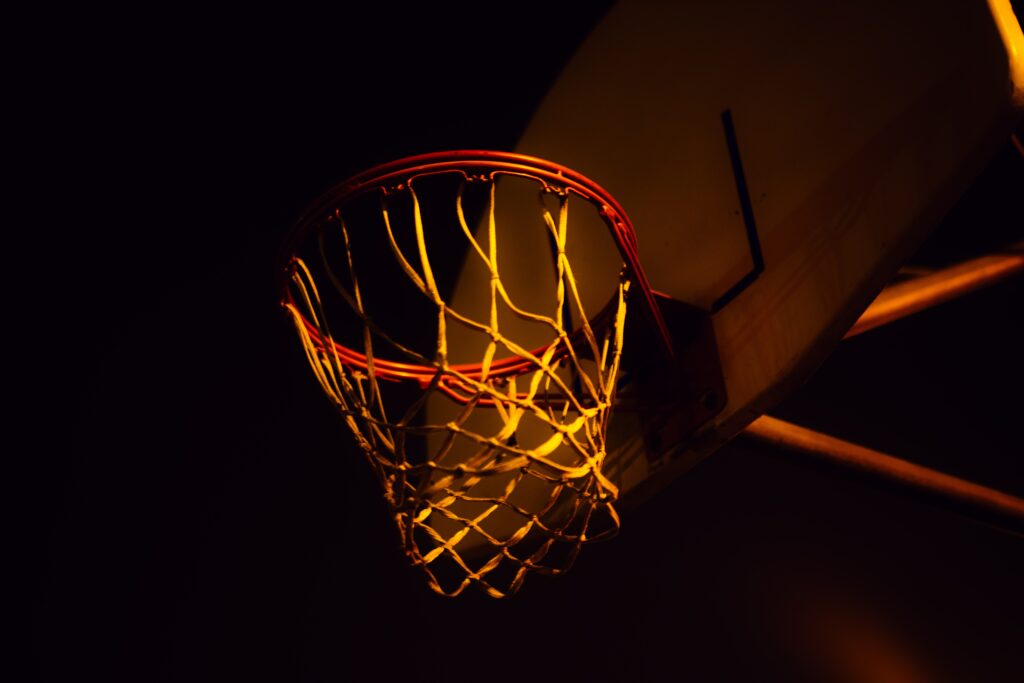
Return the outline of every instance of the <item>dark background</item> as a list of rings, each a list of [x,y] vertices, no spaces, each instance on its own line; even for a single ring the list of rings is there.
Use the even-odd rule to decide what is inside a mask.
[[[72,16],[38,22],[24,71],[22,193],[12,252],[16,287],[9,329],[33,351],[9,356],[31,444],[11,453],[23,498],[14,521],[26,537],[32,666],[40,679],[224,680],[469,679],[589,679],[1020,681],[1024,665],[1024,539],[836,472],[807,467],[786,455],[737,444],[720,451],[643,509],[626,515],[619,539],[587,548],[567,578],[533,578],[512,601],[438,598],[406,564],[375,480],[311,377],[273,289],[274,255],[288,225],[318,193],[364,167],[409,154],[451,148],[511,149],[546,89],[601,12],[527,3],[503,16],[474,4],[417,12],[390,6],[343,15],[211,14]],[[844,343],[809,382],[774,414],[1024,496],[1021,440],[1021,278]],[[914,260],[939,266],[1020,239],[1024,161],[1007,145]]]

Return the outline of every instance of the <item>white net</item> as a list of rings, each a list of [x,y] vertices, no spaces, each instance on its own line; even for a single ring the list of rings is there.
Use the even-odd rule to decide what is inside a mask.
[[[501,275],[495,203],[498,173],[462,177],[455,195],[455,217],[468,257],[487,270],[487,312],[476,316],[454,309],[442,294],[427,245],[431,233],[413,181],[379,189],[380,212],[390,259],[431,307],[436,335],[429,351],[418,351],[384,329],[367,309],[349,222],[344,206],[331,208],[316,222],[317,256],[292,256],[286,307],[291,314],[314,375],[351,430],[379,478],[409,559],[425,572],[429,585],[440,594],[455,596],[474,583],[495,598],[515,593],[530,572],[557,574],[569,568],[583,543],[615,533],[619,525],[613,504],[618,490],[601,471],[606,457],[605,438],[619,367],[629,283],[627,267],[614,274],[615,293],[599,315],[588,317],[566,248],[570,227],[570,203],[594,210],[593,200],[538,178],[517,174],[539,184],[541,226],[549,235],[554,266],[553,295],[546,310],[524,310],[509,295]],[[449,362],[449,343],[455,326],[483,337],[481,358],[471,364]],[[475,236],[462,204],[468,183],[487,191],[480,228]],[[508,313],[544,332],[546,343],[537,346],[513,339],[504,320]],[[346,304],[345,344],[332,335],[333,318],[321,296],[336,292]],[[396,226],[395,199],[400,196],[410,205],[408,233]],[[414,387],[414,397],[398,407],[387,397],[402,385]],[[442,396],[449,411],[424,410]]]

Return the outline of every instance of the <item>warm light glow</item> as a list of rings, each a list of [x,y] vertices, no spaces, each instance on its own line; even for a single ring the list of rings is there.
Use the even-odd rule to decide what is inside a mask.
[[[989,0],[989,6],[998,29],[1008,53],[1010,78],[1012,83],[1012,99],[1015,106],[1024,109],[1024,33],[1019,19],[1014,12],[1009,0]]]

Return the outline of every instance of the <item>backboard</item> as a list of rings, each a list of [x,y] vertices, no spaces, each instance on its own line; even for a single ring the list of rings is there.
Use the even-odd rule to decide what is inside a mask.
[[[564,572],[582,543],[618,527],[612,503],[637,504],[725,443],[810,375],[1010,133],[1024,109],[1024,38],[1008,3],[995,0],[939,7],[916,0],[872,8],[790,0],[783,6],[741,2],[692,6],[628,0],[613,7],[560,75],[523,134],[517,153],[552,160],[493,175],[494,167],[465,167],[446,218],[418,198],[435,179],[433,157],[477,163],[495,152],[445,153],[396,162],[355,177],[311,211],[324,270],[357,318],[339,347],[305,261],[291,261],[288,305],[317,376],[375,465],[410,556],[439,592],[455,596],[474,581],[496,596],[515,591],[528,571]],[[366,186],[378,193],[376,230],[346,230],[356,210],[330,204],[363,193]],[[381,382],[413,380],[420,388],[399,413],[384,405]],[[383,332],[385,317],[397,328],[431,328],[432,347],[417,351]],[[438,222],[462,241],[462,251],[426,245]],[[353,253],[371,253],[368,235],[378,235],[380,257],[364,270],[352,266]],[[512,373],[497,379],[491,363],[504,369],[524,360],[530,368],[526,391]],[[406,353],[413,365],[372,360],[381,344]],[[403,280],[411,301],[428,304],[420,317],[396,294]],[[449,559],[456,578],[447,588],[434,568]],[[594,310],[609,313],[599,336],[589,328]],[[475,186],[485,197],[473,210],[463,206]],[[557,544],[567,547],[565,562],[548,563]],[[372,315],[363,300],[388,290]],[[407,437],[422,438],[422,451],[409,456]],[[589,527],[593,513],[607,517],[603,530]],[[649,315],[625,314],[640,299]],[[516,357],[494,360],[497,347]],[[366,353],[340,357],[361,344]],[[580,195],[563,185],[579,180]],[[393,228],[404,214],[407,230]]]
[[[725,404],[697,429],[676,429],[672,415],[660,421],[636,412],[615,412],[609,427],[609,471],[627,504],[639,502],[721,445],[808,377],[1010,133],[1024,106],[1024,41],[1008,2],[936,3],[909,1],[873,5],[790,0],[780,3],[672,3],[626,0],[613,6],[558,78],[524,133],[517,151],[559,161],[599,181],[626,208],[636,228],[640,257],[653,289],[710,313],[725,387]],[[480,285],[467,271],[455,290],[454,303],[469,305]],[[579,261],[604,268],[602,260],[587,252]]]

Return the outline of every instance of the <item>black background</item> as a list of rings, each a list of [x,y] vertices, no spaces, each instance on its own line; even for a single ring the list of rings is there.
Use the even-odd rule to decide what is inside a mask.
[[[273,289],[274,254],[289,223],[323,190],[366,166],[410,154],[449,148],[512,149],[544,91],[605,8],[582,11],[526,3],[502,16],[473,4],[418,12],[391,6],[342,14],[98,14],[38,21],[23,60],[21,199],[12,254],[17,265],[10,328],[33,352],[10,356],[31,445],[11,449],[31,480],[15,523],[27,536],[30,655],[41,679],[224,680],[469,679],[916,680],[1019,680],[1024,667],[1024,540],[842,474],[808,468],[785,455],[737,444],[720,451],[646,507],[626,516],[619,539],[585,549],[572,573],[561,579],[534,578],[513,601],[439,599],[406,564],[372,475],[311,377]],[[1022,286],[1019,279],[847,342],[774,414],[1024,496],[1020,419]],[[919,264],[942,265],[1020,238],[1024,162],[1007,146],[915,258]]]

